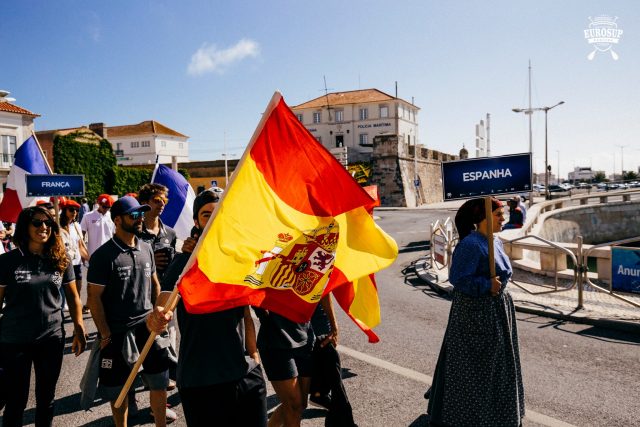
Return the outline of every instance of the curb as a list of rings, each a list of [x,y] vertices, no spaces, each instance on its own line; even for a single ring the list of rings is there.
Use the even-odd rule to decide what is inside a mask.
[[[554,311],[549,310],[532,308],[520,303],[514,302],[516,311],[529,314],[582,324],[586,324],[603,328],[616,330],[631,333],[640,333],[640,323],[628,322],[628,321],[582,316]],[[427,259],[420,259],[415,264],[415,271],[417,276],[423,281],[429,285],[437,292],[442,293],[451,294],[453,290],[453,286],[448,281],[440,282],[438,274],[428,267],[428,263]]]

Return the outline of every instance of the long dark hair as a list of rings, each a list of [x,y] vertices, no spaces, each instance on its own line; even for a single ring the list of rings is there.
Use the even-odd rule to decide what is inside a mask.
[[[67,225],[71,224],[66,214],[70,207],[64,206],[61,210],[59,219],[61,227],[66,229]]]
[[[477,198],[466,201],[458,210],[455,217],[455,223],[459,238],[461,240],[477,228],[477,225],[486,218],[485,211],[485,203],[483,198]],[[492,211],[502,207],[502,203],[497,198],[491,197],[492,207]]]
[[[37,214],[45,215],[48,220],[53,222],[49,239],[45,242],[43,253],[45,260],[56,270],[62,273],[66,269],[70,262],[65,249],[65,246],[60,236],[60,228],[49,211],[39,206],[34,206],[23,209],[18,218],[13,238],[16,245],[23,251],[28,251],[30,237],[29,236],[29,226],[33,217]]]

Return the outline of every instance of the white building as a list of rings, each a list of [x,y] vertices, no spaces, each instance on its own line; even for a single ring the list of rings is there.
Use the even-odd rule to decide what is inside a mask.
[[[113,126],[105,127],[105,138],[111,143],[119,165],[151,164],[156,162],[156,156],[159,156],[159,163],[171,163],[174,155],[178,163],[189,162],[189,146],[188,137],[153,120],[149,120],[133,125]],[[94,128],[95,124],[89,127]]]
[[[346,148],[349,163],[369,160],[372,152],[373,139],[376,135],[387,134],[396,134],[403,140],[412,145],[420,142],[418,130],[417,115],[420,109],[412,104],[399,98],[394,97],[376,89],[365,89],[352,91],[331,93],[292,107],[300,122],[327,148],[333,152],[340,151],[335,149]]]
[[[34,119],[40,115],[13,104],[7,97],[8,91],[0,91],[0,186],[0,193],[4,191],[8,174],[13,163],[13,159],[16,149],[31,135],[34,128]]]
[[[572,182],[579,181],[584,181],[591,182],[595,176],[597,172],[592,171],[591,167],[575,167],[573,171],[568,173],[568,180]]]

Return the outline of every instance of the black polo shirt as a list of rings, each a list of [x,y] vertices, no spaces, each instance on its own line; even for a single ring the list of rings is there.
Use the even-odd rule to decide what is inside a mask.
[[[6,305],[2,310],[2,316],[0,320],[0,343],[29,343],[45,338],[63,336],[63,287],[75,279],[73,268],[71,261],[64,272],[55,271],[53,267],[40,256],[16,249],[7,253],[0,255],[0,287],[4,287],[4,301]]]
[[[169,253],[170,257],[169,262],[170,263],[175,253],[175,248],[177,239],[175,231],[171,227],[164,225],[160,219],[158,219],[159,223],[159,230],[157,235],[148,231],[143,222],[143,228],[141,233],[138,237],[152,246],[152,250],[155,252],[161,249],[167,248],[171,248]],[[164,275],[165,271],[158,268],[156,273],[160,279]]]
[[[152,250],[150,245],[136,238],[136,247],[129,247],[115,236],[95,251],[90,260],[87,278],[87,282],[105,287],[102,298],[106,319],[112,333],[119,333],[124,332],[144,322],[146,315],[153,307],[151,300],[151,277],[155,271],[155,264]]]
[[[177,382],[179,388],[202,387],[235,381],[243,377],[255,364],[250,365],[245,358],[244,337],[244,307],[238,307],[218,312],[203,314],[191,314],[187,312],[181,299],[177,307],[177,319],[180,332],[180,344],[177,371]],[[187,262],[190,254],[183,253],[176,255],[174,260],[169,266],[162,282],[162,289],[173,289],[179,276]]]

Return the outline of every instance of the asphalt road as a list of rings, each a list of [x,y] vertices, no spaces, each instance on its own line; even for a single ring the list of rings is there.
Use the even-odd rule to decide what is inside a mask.
[[[450,211],[414,210],[376,211],[379,225],[395,238],[400,248],[399,258],[393,266],[377,275],[383,322],[375,329],[381,339],[381,343],[369,344],[365,336],[340,312],[341,348],[346,387],[353,405],[356,422],[361,426],[426,426],[424,394],[432,376],[448,318],[449,300],[433,291],[410,273],[410,264],[425,253],[429,223],[454,214]],[[640,394],[640,372],[637,368],[640,357],[640,337],[594,327],[563,322],[519,313],[518,318],[527,409],[524,426],[546,425],[551,426],[627,426],[640,425],[640,406],[637,401]],[[86,353],[77,358],[66,354],[57,394],[58,400],[55,426],[111,426],[110,410],[105,402],[89,412],[78,411],[78,386],[87,357]],[[151,425],[147,393],[138,392],[141,412],[129,425]],[[323,411],[312,407],[305,412],[303,425],[324,426]],[[180,415],[179,395],[172,391],[169,400]],[[25,419],[33,424],[34,403],[31,399]],[[278,402],[269,388],[269,405],[273,408]],[[88,319],[89,330],[94,331],[92,322]],[[175,425],[184,425],[181,418]]]

